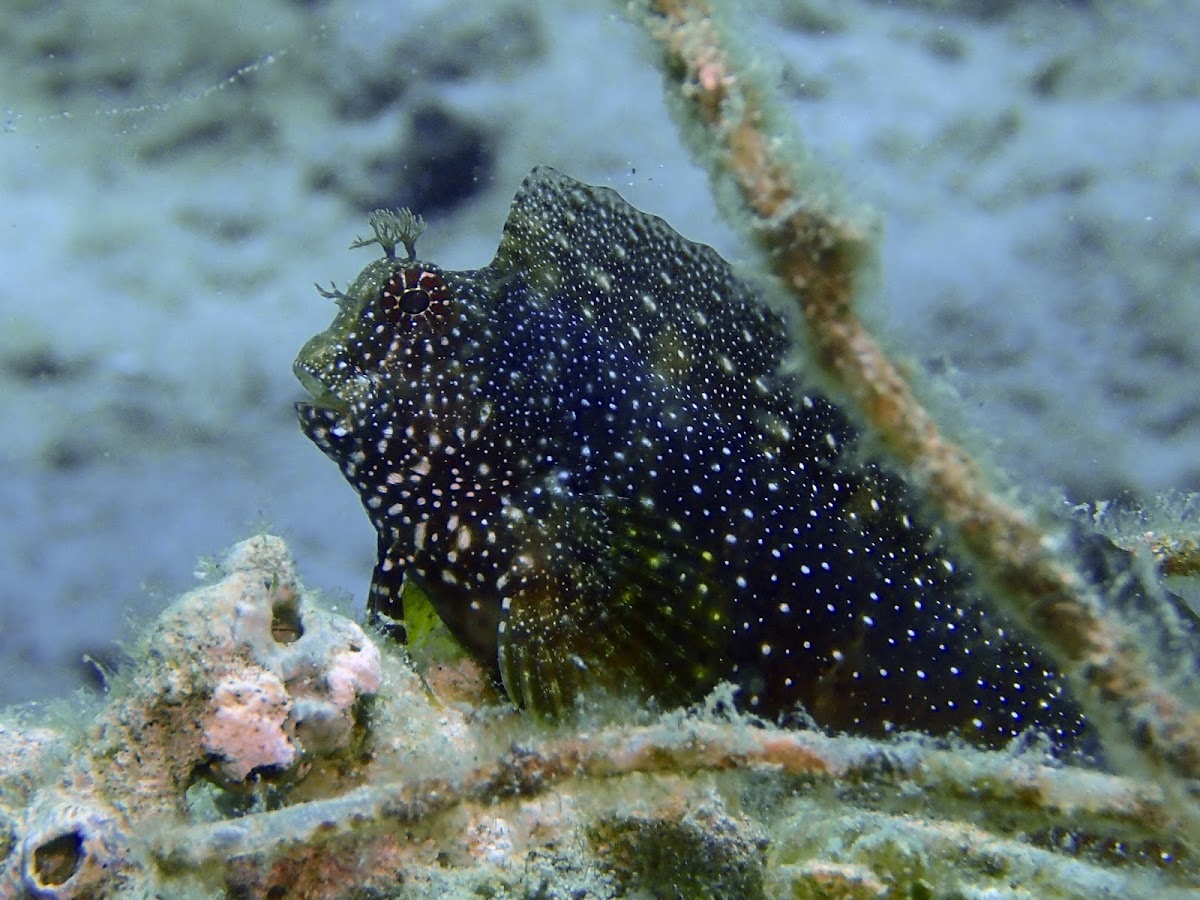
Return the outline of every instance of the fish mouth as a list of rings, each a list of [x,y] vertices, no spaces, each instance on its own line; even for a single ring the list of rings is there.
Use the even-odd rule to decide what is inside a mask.
[[[325,409],[336,411],[342,413],[349,412],[349,402],[337,393],[334,386],[326,383],[319,375],[298,361],[293,367],[293,372],[311,399],[305,401],[301,401],[296,404],[298,408]]]
[[[343,414],[347,413],[350,405],[332,393],[327,392],[308,400],[297,401],[295,405],[298,410],[328,410]]]

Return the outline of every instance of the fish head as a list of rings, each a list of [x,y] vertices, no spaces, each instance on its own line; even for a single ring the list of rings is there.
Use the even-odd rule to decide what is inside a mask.
[[[454,308],[453,291],[440,267],[418,260],[399,261],[389,258],[372,262],[361,272],[347,291],[317,289],[337,302],[338,310],[330,326],[307,341],[295,361],[292,369],[317,406],[342,409],[369,394],[389,393],[399,374],[427,368],[436,353],[432,345],[447,331],[448,315]]]
[[[304,344],[292,369],[311,398],[296,405],[303,432],[338,465],[359,494],[379,534],[401,536],[396,521],[443,477],[455,470],[453,458],[479,439],[492,413],[482,397],[481,342],[485,340],[480,292],[469,273],[449,273],[424,260],[386,258],[369,263],[346,291],[322,291],[339,305],[331,325]]]
[[[338,310],[331,325],[305,343],[293,365],[294,372],[312,399],[297,406],[303,432],[339,464],[350,446],[365,452],[364,442],[383,443],[391,464],[418,462],[422,457],[416,432],[423,419],[427,421],[446,403],[445,389],[454,382],[454,355],[448,352],[448,334],[461,316],[455,312],[454,292],[441,268],[419,260],[398,261],[390,258],[369,263],[347,291],[323,292],[337,300]],[[409,434],[394,443],[396,424]]]
[[[303,346],[292,367],[310,398],[295,405],[303,433],[336,464],[357,493],[378,535],[378,555],[367,604],[373,621],[401,636],[403,614],[402,591],[415,578],[446,621],[477,600],[465,582],[426,581],[426,574],[449,572],[448,564],[464,549],[462,527],[471,523],[482,534],[496,496],[489,479],[501,466],[490,466],[502,442],[492,382],[499,364],[495,273],[491,268],[453,273],[414,256],[399,260],[391,252],[367,265],[346,290],[320,290],[338,304],[332,323]],[[472,647],[486,648],[495,642],[495,615],[476,615],[465,639]]]

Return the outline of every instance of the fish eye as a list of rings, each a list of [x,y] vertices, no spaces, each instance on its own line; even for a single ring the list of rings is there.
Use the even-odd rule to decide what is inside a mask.
[[[443,315],[448,311],[451,303],[451,292],[440,270],[433,266],[418,265],[402,268],[394,272],[380,291],[380,304],[389,321],[398,324],[406,324]]]

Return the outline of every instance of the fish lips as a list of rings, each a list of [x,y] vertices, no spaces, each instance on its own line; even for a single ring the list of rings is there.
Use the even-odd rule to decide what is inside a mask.
[[[294,373],[311,399],[311,402],[303,401],[297,403],[297,408],[304,407],[317,407],[345,412],[349,410],[349,402],[337,393],[336,386],[328,384],[321,379],[318,375],[297,363],[294,367]]]
[[[341,439],[351,431],[350,402],[339,393],[337,384],[325,380],[322,375],[328,373],[326,368],[315,369],[306,363],[302,355],[293,365],[293,372],[311,399],[296,402],[294,406],[303,433],[327,454],[336,459]]]

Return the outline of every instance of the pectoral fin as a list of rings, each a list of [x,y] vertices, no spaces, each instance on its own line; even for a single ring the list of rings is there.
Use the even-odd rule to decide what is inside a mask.
[[[499,663],[504,686],[514,702],[538,715],[555,717],[575,707],[580,698],[591,694],[628,695],[673,706],[699,697],[713,686],[727,640],[729,599],[714,577],[718,564],[709,554],[699,553],[679,540],[667,521],[613,497],[586,502],[576,497],[558,496],[538,521],[509,575],[498,634]]]

